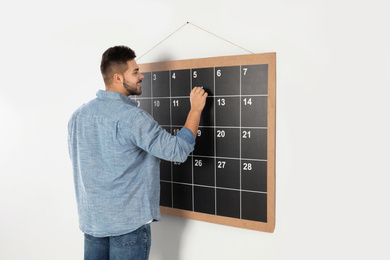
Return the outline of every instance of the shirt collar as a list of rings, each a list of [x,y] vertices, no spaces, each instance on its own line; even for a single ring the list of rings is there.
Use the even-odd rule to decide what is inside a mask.
[[[112,99],[121,100],[131,105],[137,106],[137,102],[122,94],[118,92],[101,90],[100,88],[96,94],[96,95],[98,98],[107,99]]]

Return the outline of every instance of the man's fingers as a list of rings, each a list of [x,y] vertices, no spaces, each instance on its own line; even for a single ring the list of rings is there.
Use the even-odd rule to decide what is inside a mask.
[[[198,93],[203,95],[207,92],[202,88],[204,87],[194,87],[193,91],[194,93]]]

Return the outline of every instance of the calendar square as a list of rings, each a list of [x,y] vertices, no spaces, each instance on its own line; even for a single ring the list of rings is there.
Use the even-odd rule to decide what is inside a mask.
[[[152,100],[150,99],[137,99],[136,102],[138,102],[138,107],[142,109],[150,114],[152,114]]]
[[[153,97],[169,97],[170,95],[169,76],[169,71],[159,71],[157,72],[153,72],[151,77],[152,93]]]
[[[204,213],[211,214],[215,214],[215,188],[212,188],[195,186],[194,189],[194,211]]]
[[[170,99],[164,98],[160,98],[156,99],[152,99],[152,114],[155,120],[161,125],[167,125],[169,126],[171,122],[170,117]]]
[[[267,101],[268,97],[266,96],[241,96],[241,127],[267,127],[267,107],[268,103]]]
[[[219,126],[230,126],[239,127],[240,125],[240,98],[238,97],[219,97],[215,99],[216,103],[216,125]]]
[[[161,181],[160,184],[160,204],[161,206],[172,207],[172,183],[168,182]]]
[[[142,80],[141,87],[142,92],[140,96],[138,97],[147,98],[151,97],[151,88],[152,90],[151,83],[151,72],[146,72],[141,74],[145,75],[144,76],[144,79]]]
[[[216,131],[216,156],[219,157],[240,158],[240,129],[238,128],[217,128]]]
[[[241,129],[241,158],[254,159],[258,159],[267,160],[267,129],[242,128]]]
[[[200,120],[199,126],[214,126],[214,98],[212,97],[207,97],[205,106],[202,112]]]
[[[173,207],[178,209],[189,210],[193,211],[193,202],[192,204],[193,199],[192,194],[193,194],[192,187],[191,185],[173,183]]]
[[[172,175],[171,171],[172,167],[171,166],[171,162],[163,160],[161,160],[160,163],[160,179],[163,180],[167,181],[171,181],[171,175]]]
[[[174,97],[184,97],[189,96],[192,88],[191,89],[190,76],[190,70],[175,70],[171,71],[171,96]]]
[[[190,104],[190,99],[188,98],[175,98],[171,99],[172,121],[172,125],[179,126],[183,126],[186,122],[188,114],[188,110],[189,112],[191,107]]]
[[[241,95],[255,95],[268,94],[268,64],[261,64],[259,65],[253,65],[241,66]]]
[[[216,96],[225,95],[240,95],[240,66],[233,66],[229,67],[216,67],[215,70],[215,92]]]
[[[240,161],[238,160],[220,159],[218,158],[216,164],[217,162],[216,168],[217,166],[216,177],[216,186],[219,187],[227,188],[240,189]]]
[[[199,68],[197,69],[193,69],[191,70],[192,84],[192,88],[197,87],[203,87],[208,94],[209,97],[214,96],[214,68]]]
[[[215,186],[215,162],[214,158],[197,157],[193,157],[193,162],[194,180],[194,184],[210,186]]]
[[[235,218],[240,218],[240,192],[238,191],[222,189],[217,189],[217,215]]]
[[[194,156],[195,155],[214,156],[215,153],[214,148],[214,140],[215,132],[214,128],[199,127],[197,133],[195,148],[193,152]]]
[[[263,222],[267,222],[267,194],[250,192],[242,192],[241,197],[242,195],[242,219],[257,221]]]
[[[252,191],[267,192],[267,161],[261,161],[241,160],[241,189],[243,190]]]
[[[186,161],[182,163],[174,162],[172,163],[173,181],[183,183],[189,183],[189,184],[193,183],[192,178],[192,166],[191,159],[187,159]]]

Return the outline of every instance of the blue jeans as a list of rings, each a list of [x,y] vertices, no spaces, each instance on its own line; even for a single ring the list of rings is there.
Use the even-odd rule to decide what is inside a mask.
[[[118,236],[106,237],[94,237],[85,233],[84,244],[84,260],[147,260],[149,256],[151,244],[151,235],[150,224],[147,224],[130,233]]]

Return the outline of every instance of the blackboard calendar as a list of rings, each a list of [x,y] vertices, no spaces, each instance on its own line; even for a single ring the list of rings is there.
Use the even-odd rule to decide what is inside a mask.
[[[275,122],[275,53],[257,54],[144,64],[139,65],[144,77],[141,95],[130,97],[138,102],[139,107],[150,113],[165,130],[175,135],[183,127],[190,109],[190,93],[193,87],[202,86],[208,93],[206,105],[203,111],[196,139],[195,149],[184,163],[161,161],[160,170],[161,197],[160,202],[162,212],[175,215],[217,223],[272,232],[274,228],[274,156]]]

